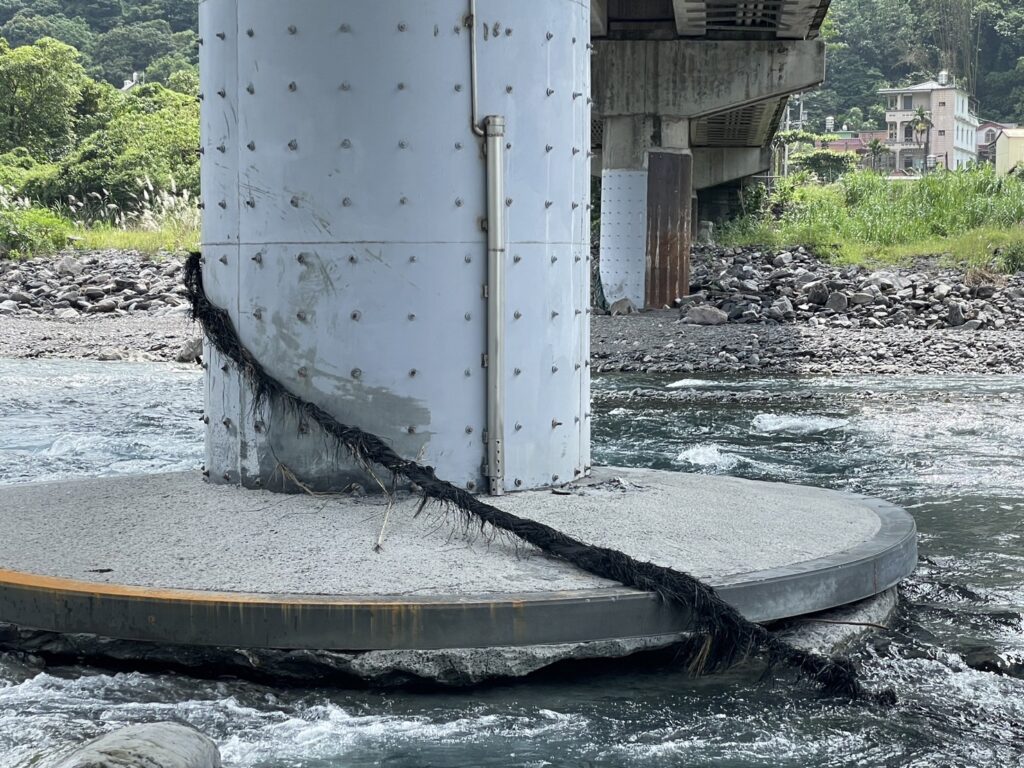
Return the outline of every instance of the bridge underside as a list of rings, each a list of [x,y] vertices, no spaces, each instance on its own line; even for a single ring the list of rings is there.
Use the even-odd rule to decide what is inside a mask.
[[[661,308],[689,292],[689,250],[699,210],[699,193],[766,171],[770,163],[769,148],[790,95],[815,87],[824,79],[825,44],[817,40],[830,0],[770,0],[761,3],[732,0],[593,0],[591,28],[595,41],[594,74],[594,170],[602,174],[601,276],[608,301],[628,298],[638,306]],[[658,182],[651,178],[651,164],[663,168],[667,163],[676,169]]]

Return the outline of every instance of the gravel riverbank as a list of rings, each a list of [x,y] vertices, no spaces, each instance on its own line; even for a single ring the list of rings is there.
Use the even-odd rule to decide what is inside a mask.
[[[700,249],[695,253],[694,282],[699,291],[678,309],[613,316],[594,314],[592,326],[592,355],[594,372],[701,373],[755,372],[792,374],[1017,373],[1024,371],[1024,275],[1005,277],[926,268],[877,272],[824,265],[807,253],[763,253],[749,249]],[[178,259],[153,261],[134,253],[68,254],[19,262],[0,262],[0,357],[170,361],[194,359],[197,330],[187,318]]]
[[[906,328],[874,329],[851,329],[797,325],[742,325],[698,326],[681,322],[676,311],[660,311],[620,317],[598,316],[592,320],[592,364],[595,372],[701,373],[856,374],[918,374],[1024,373],[1024,330],[979,331],[929,330]]]

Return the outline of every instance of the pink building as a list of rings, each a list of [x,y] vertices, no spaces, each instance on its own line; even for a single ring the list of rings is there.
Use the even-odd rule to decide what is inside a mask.
[[[993,121],[982,121],[977,129],[977,138],[976,138],[978,158],[980,162],[995,163],[995,142],[1000,132],[1006,129],[1013,129],[1019,126],[1014,123],[1001,123]]]

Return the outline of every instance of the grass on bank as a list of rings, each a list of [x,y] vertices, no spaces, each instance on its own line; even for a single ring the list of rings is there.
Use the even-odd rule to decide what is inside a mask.
[[[1024,176],[997,177],[990,166],[953,172],[938,172],[916,180],[891,180],[869,171],[854,172],[829,185],[821,185],[805,174],[778,180],[774,189],[757,188],[747,195],[747,215],[725,226],[718,239],[724,245],[756,245],[772,247],[806,246],[838,263],[866,264],[907,264],[922,257],[934,257],[951,266],[988,266],[1011,272],[1024,270]]]
[[[15,198],[0,189],[0,255],[14,258],[53,253],[69,247],[81,250],[132,250],[151,255],[189,251],[198,248],[201,215],[195,200],[188,192],[155,192],[150,185],[144,185],[136,203],[128,209],[113,205],[98,194],[82,202],[71,197],[67,206],[59,211],[38,206],[23,198]]]
[[[134,251],[149,255],[155,255],[163,253],[180,253],[199,249],[199,230],[184,231],[173,228],[164,228],[153,230],[136,229],[132,228],[123,229],[108,225],[73,231],[70,246],[78,250],[93,251],[111,250]]]

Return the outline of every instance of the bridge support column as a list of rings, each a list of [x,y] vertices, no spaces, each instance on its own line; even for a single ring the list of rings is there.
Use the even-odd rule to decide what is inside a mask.
[[[435,467],[438,476],[472,490],[514,491],[570,483],[589,471],[589,273],[590,9],[587,1],[546,0],[543,13],[521,0],[488,0],[473,18],[468,0],[365,2],[361,0],[206,0],[201,3],[204,232],[204,281],[211,301],[228,311],[242,341],[275,380],[340,421],[382,437],[402,457]],[[241,372],[209,350],[207,381],[207,469],[213,482],[285,490],[341,490],[355,481],[372,490],[389,481],[332,450],[315,426],[270,404],[255,408]]]
[[[638,307],[669,307],[678,298],[687,294],[689,285],[689,258],[693,228],[692,216],[693,158],[688,148],[688,120],[668,119],[628,116],[610,118],[605,122],[603,150],[600,262],[601,277],[608,302],[629,299]]]

